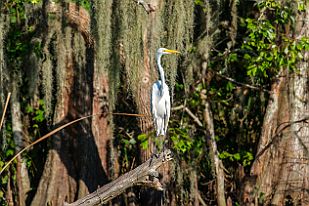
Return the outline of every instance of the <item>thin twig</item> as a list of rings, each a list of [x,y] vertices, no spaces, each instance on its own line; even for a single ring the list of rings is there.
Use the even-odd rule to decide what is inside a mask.
[[[82,120],[93,116],[94,115],[89,115],[75,120],[68,123],[59,127],[48,133],[42,137],[38,139],[32,143],[28,145],[17,153],[2,169],[0,172],[0,176],[4,170],[22,153],[26,150],[33,146],[34,145],[46,139],[52,135],[56,133],[66,127]]]
[[[194,121],[201,127],[203,127],[203,126],[202,122],[198,119],[198,117],[193,114],[189,108],[183,105],[180,105],[172,108],[173,111],[182,110],[186,111],[186,112],[193,120]]]
[[[125,113],[118,113],[114,112],[116,113],[111,113],[112,115],[123,116],[129,116],[140,117],[144,117],[148,116],[144,114],[139,114]]]
[[[28,145],[17,153],[12,159],[7,162],[5,166],[1,169],[0,174],[1,175],[6,168],[20,155],[25,151],[34,145],[46,139],[52,135],[65,128],[71,125],[87,118],[89,118],[97,115],[101,115],[103,113],[97,113],[99,114],[95,114],[82,117],[65,124],[55,129],[43,136],[38,139],[32,143]],[[142,114],[141,114],[119,113],[110,113],[114,115],[132,116],[141,117],[146,116]]]
[[[186,106],[184,109],[193,120],[201,127],[203,126],[203,125],[199,119],[198,120],[198,116],[197,118]]]
[[[252,85],[239,82],[231,78],[221,74],[220,75],[217,71],[215,74],[220,77],[227,80],[239,85],[247,87],[251,89],[262,91],[269,93],[271,93],[271,91],[263,88],[254,86]]]
[[[172,111],[182,110],[185,106],[183,105],[178,105],[180,106],[172,107]]]
[[[265,151],[269,149],[272,144],[276,141],[277,141],[280,136],[280,135],[282,132],[293,124],[299,123],[303,122],[308,123],[309,117],[307,116],[299,120],[283,122],[278,125],[275,131],[275,133],[270,141],[257,153],[255,159],[259,161],[259,158],[263,155]],[[285,125],[281,128],[280,127],[281,125]]]
[[[0,124],[0,132],[4,121],[5,115],[9,101],[10,100],[11,92],[9,92],[7,97],[5,105],[2,116]]]

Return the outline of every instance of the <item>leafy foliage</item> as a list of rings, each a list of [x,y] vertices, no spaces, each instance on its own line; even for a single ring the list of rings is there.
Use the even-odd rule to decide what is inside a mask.
[[[241,26],[246,28],[247,37],[243,41],[239,53],[244,61],[248,76],[251,77],[252,81],[259,84],[265,83],[267,78],[274,78],[280,69],[287,68],[291,70],[296,70],[296,61],[303,59],[301,52],[308,47],[308,37],[303,37],[299,39],[291,37],[290,33],[286,33],[285,28],[281,25],[294,24],[295,20],[291,5],[281,5],[280,1],[266,0],[268,1],[262,1],[256,5],[260,12],[260,16],[257,18],[241,18]],[[299,8],[301,12],[302,8],[300,3]],[[235,53],[231,53],[230,56],[235,56]],[[266,15],[271,16],[271,18],[266,18]]]
[[[7,121],[5,125],[5,136],[1,145],[0,160],[0,171],[4,166],[5,164],[8,159],[12,158],[15,153],[15,144],[13,139],[13,135],[12,126],[11,122]],[[6,185],[10,182],[10,178],[13,182],[16,180],[16,166],[15,164],[11,164],[7,171],[2,174],[1,173],[0,182],[0,204],[3,205],[7,205],[7,202],[5,198],[6,190]]]
[[[207,14],[212,9],[206,6],[207,1],[197,0],[186,3],[177,0],[166,9],[165,15],[174,14],[168,17],[164,26],[156,20],[152,24],[158,28],[155,34],[149,34],[153,42],[144,42],[140,35],[144,32],[147,19],[143,10],[133,1],[122,2],[113,2],[113,9],[121,14],[113,24],[105,23],[118,35],[110,34],[107,39],[120,46],[111,52],[116,65],[113,69],[119,70],[125,68],[126,74],[120,100],[117,101],[116,110],[120,110],[120,104],[122,112],[136,113],[137,109],[132,104],[133,100],[128,103],[122,97],[127,95],[130,86],[136,99],[141,77],[144,67],[140,66],[145,60],[143,51],[144,43],[150,44],[149,52],[153,53],[159,44],[163,42],[177,49],[182,50],[184,54],[181,58],[165,61],[167,65],[175,65],[166,71],[170,86],[175,84],[174,107],[181,106],[183,109],[173,111],[169,126],[169,142],[181,164],[181,170],[193,170],[198,174],[198,188],[206,191],[210,188],[209,183],[213,179],[211,162],[209,158],[208,139],[203,114],[206,100],[210,103],[213,114],[216,138],[220,157],[229,171],[235,171],[238,164],[248,168],[252,163],[261,130],[268,94],[264,91],[268,89],[280,70],[285,69],[296,72],[298,60],[303,60],[302,51],[309,51],[309,37],[290,36],[294,24],[295,26],[294,12],[292,3],[283,4],[283,1],[267,0],[258,1],[253,7],[246,5],[246,9],[254,9],[254,15],[239,11],[239,27],[236,45],[228,46],[229,42],[227,38],[230,28],[224,26],[227,11],[222,10],[219,28],[211,29],[203,31],[204,27],[210,27],[218,22],[204,22]],[[10,30],[7,35],[6,48],[7,63],[14,72],[20,72],[24,61],[32,51],[38,57],[42,57],[42,43],[30,41],[36,32],[34,27],[25,23],[26,19],[25,4],[40,4],[42,0],[8,0],[4,5],[10,15]],[[121,172],[126,172],[131,169],[139,151],[149,149],[150,140],[155,143],[158,148],[162,148],[163,142],[152,133],[146,134],[140,134],[137,121],[129,121],[115,118],[115,140]],[[27,118],[27,131],[32,140],[36,139],[47,124],[45,117],[47,101],[39,100],[36,106],[30,105],[23,96],[23,113]],[[5,131],[6,137],[1,149],[0,162],[0,169],[14,153],[15,147],[12,135],[11,123],[7,122]],[[43,156],[47,146],[43,146],[26,155],[28,169],[33,173],[33,180],[38,172],[33,169],[38,160],[37,156]],[[8,172],[1,176],[0,204],[4,203],[5,186],[10,179],[14,181],[16,169],[13,164]],[[189,77],[183,74],[181,70],[190,70],[185,66],[191,55],[196,55],[195,69],[189,84]],[[192,25],[193,20],[202,28],[194,28],[195,41],[191,46],[193,35],[184,28],[187,24]],[[181,182],[183,188],[188,191],[193,187],[187,177],[177,177]],[[205,42],[211,40],[203,39],[207,35],[219,44],[210,43],[209,57],[205,57]],[[91,5],[89,0],[71,0],[90,11]],[[306,8],[303,1],[297,1],[297,12],[304,12]],[[192,17],[193,11],[189,6],[194,6],[195,12],[202,11],[199,17]],[[162,39],[157,38],[157,33],[165,34]],[[238,1],[236,5],[244,7],[244,2]],[[24,78],[20,83],[21,87],[26,85]],[[258,89],[247,88],[248,83]],[[207,65],[206,73],[200,69]],[[124,62],[117,62],[119,57]],[[107,70],[110,66],[102,66]],[[182,68],[177,70],[177,65]],[[103,46],[111,46],[104,43]],[[150,58],[151,63],[155,60]]]
[[[169,130],[171,141],[172,139],[174,149],[177,151],[181,152],[179,153],[184,153],[188,152],[191,148],[193,143],[193,141],[189,135],[188,133],[188,129],[186,128],[172,128]]]

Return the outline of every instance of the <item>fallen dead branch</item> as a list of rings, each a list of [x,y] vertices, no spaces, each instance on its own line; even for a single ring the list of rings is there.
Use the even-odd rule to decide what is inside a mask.
[[[166,150],[161,153],[152,157],[142,164],[136,168],[121,176],[112,182],[105,185],[94,192],[72,203],[64,203],[65,206],[90,206],[101,205],[106,203],[117,196],[123,193],[127,189],[133,186],[140,185],[151,187],[157,190],[164,190],[158,178],[159,174],[156,169],[164,163],[172,160],[172,153],[170,150]]]

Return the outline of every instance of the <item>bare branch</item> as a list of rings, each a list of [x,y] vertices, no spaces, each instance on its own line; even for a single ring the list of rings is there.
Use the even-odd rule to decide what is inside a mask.
[[[0,130],[1,132],[2,125],[4,121],[5,115],[10,98],[11,94],[12,93],[8,93],[7,99],[5,105],[2,116],[0,124]]]
[[[220,77],[236,84],[247,87],[251,89],[262,91],[269,93],[271,93],[271,91],[263,88],[254,86],[252,85],[239,82],[231,78],[221,74],[220,75],[217,71],[215,74]]]
[[[203,125],[199,119],[198,120],[198,116],[197,118],[186,106],[184,109],[193,120],[194,121],[201,127],[203,126]]]
[[[214,170],[215,174],[214,175],[216,178],[216,183],[217,201],[217,205],[220,206],[226,206],[225,194],[224,177],[223,164],[218,155],[217,144],[215,138],[213,116],[211,111],[209,102],[205,101],[204,104],[205,104],[204,115],[204,120],[206,124],[206,128],[209,136],[209,140],[208,140],[210,148],[211,149],[210,156],[214,165]]]
[[[63,205],[68,206],[89,206],[100,205],[106,203],[117,196],[123,193],[127,189],[133,186],[138,185],[142,185],[146,186],[151,187],[157,190],[163,190],[162,186],[158,178],[159,174],[156,170],[159,167],[164,163],[168,161],[172,160],[172,152],[169,150],[164,150],[161,154],[155,155],[139,166],[133,170],[121,176],[117,179],[110,183],[105,185],[94,192],[70,204],[66,203]]]
[[[278,138],[282,136],[280,135],[284,130],[288,128],[293,124],[295,124],[303,122],[308,124],[309,117],[307,116],[299,120],[293,121],[289,121],[280,123],[277,127],[275,131],[275,133],[272,138],[270,142],[268,142],[260,152],[256,154],[255,160],[259,161],[259,158],[263,155],[265,151],[269,149],[272,144],[274,144],[274,142],[279,140]]]
[[[197,116],[193,114],[189,108],[183,105],[179,105],[181,106],[173,107],[172,110],[174,111],[178,110],[182,110],[186,111],[186,112],[193,120],[195,122],[199,125],[197,126],[203,127],[203,124],[202,123]]]
[[[207,205],[203,199],[202,198],[200,192],[198,192],[197,196],[198,194],[198,199],[202,206],[207,206]]]
[[[8,161],[0,171],[0,176],[10,164],[20,155],[25,151],[27,150],[36,144],[50,137],[54,134],[63,129],[71,125],[80,121],[97,115],[101,115],[103,113],[98,113],[96,114],[90,115],[82,117],[67,123],[55,129],[43,136],[39,138],[33,142],[22,149],[12,158]],[[142,117],[145,115],[141,114],[137,114],[123,113],[109,113],[114,115],[129,116]]]

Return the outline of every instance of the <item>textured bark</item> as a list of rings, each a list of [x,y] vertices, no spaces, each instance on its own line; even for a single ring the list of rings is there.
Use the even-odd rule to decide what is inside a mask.
[[[198,182],[198,178],[195,170],[193,169],[192,168],[190,179],[190,198],[193,206],[199,206],[200,204],[199,197]]]
[[[98,149],[100,158],[101,158],[103,167],[107,172],[108,168],[107,161],[108,156],[107,149],[109,143],[110,143],[112,134],[111,125],[112,124],[110,112],[112,111],[112,107],[109,103],[109,96],[110,92],[109,87],[108,70],[109,62],[108,55],[110,47],[110,37],[103,34],[108,34],[111,32],[109,23],[111,16],[111,1],[102,2],[98,1],[94,1],[94,21],[96,22],[95,29],[94,33],[102,34],[96,36],[96,40],[95,51],[96,55],[94,65],[94,73],[95,73],[93,81],[93,114],[104,112],[99,116],[95,116],[92,121],[92,128],[95,139],[99,146]]]
[[[304,59],[298,62],[296,71],[288,75],[288,72],[282,73],[281,77],[273,84],[272,91],[264,120],[262,135],[260,141],[256,159],[251,170],[252,174],[258,176],[257,183],[258,195],[264,193],[266,204],[279,205],[284,205],[288,200],[294,204],[309,205],[309,193],[307,192],[309,187],[308,174],[309,169],[308,164],[309,131],[308,118],[308,78],[309,56],[308,51],[303,51]],[[306,12],[297,12],[295,30],[293,34],[295,38],[308,37],[308,33],[309,25],[307,20],[309,17],[308,3],[306,3]]]
[[[49,87],[56,93],[53,95],[55,104],[53,122],[56,126],[89,114],[101,112],[101,107],[96,106],[103,102],[108,100],[100,100],[97,95],[101,86],[109,88],[105,85],[106,77],[99,71],[94,66],[95,55],[94,48],[87,40],[81,30],[90,30],[90,24],[88,24],[88,29],[75,25],[79,32],[74,31],[71,24],[68,26],[59,21],[62,17],[72,23],[72,16],[68,12],[73,12],[73,16],[82,15],[79,22],[75,19],[75,23],[90,22],[89,15],[84,15],[85,9],[83,12],[74,10],[75,7],[68,7],[65,13],[57,12],[55,13],[61,17],[58,19],[48,19],[48,24],[52,25],[46,35],[46,60],[43,64],[45,67],[43,82],[47,95]],[[64,201],[74,201],[77,197],[82,197],[93,191],[99,186],[103,185],[107,180],[106,170],[107,160],[106,155],[107,145],[107,141],[111,134],[108,121],[105,115],[92,121],[84,121],[52,137],[52,148],[48,153],[47,159],[41,179],[35,196],[31,205],[44,205],[48,204],[57,205],[62,205]],[[51,8],[58,8],[58,6],[51,7],[47,4],[47,12],[52,12]],[[49,82],[48,77],[52,78],[55,80]],[[49,45],[55,45],[53,48]]]
[[[11,187],[11,181],[10,174],[8,174],[8,178],[9,176],[6,190],[5,199],[6,197],[6,202],[8,206],[14,206],[13,195]]]
[[[103,113],[100,115],[94,116],[92,120],[92,130],[96,144],[98,148],[99,156],[104,170],[109,177],[113,177],[114,172],[114,166],[117,165],[117,159],[114,159],[113,142],[112,135],[113,137],[113,123],[111,114],[113,110],[113,98],[110,89],[110,68],[111,66],[110,61],[112,49],[111,44],[111,24],[112,4],[112,0],[104,1],[97,0],[93,2],[94,11],[93,9],[93,17],[92,33],[95,34],[95,42],[96,42],[94,50],[95,55],[94,64],[93,94],[93,114]]]
[[[286,134],[286,131],[283,135],[281,131],[279,134],[278,132],[282,130],[281,124],[284,122],[288,122],[289,118],[288,112],[279,112],[282,111],[288,111],[287,88],[284,87],[287,85],[287,77],[282,73],[280,78],[272,84],[272,93],[269,99],[268,105],[266,111],[260,141],[258,145],[257,156],[255,161],[252,166],[251,171],[251,175],[256,175],[258,178],[258,182],[263,181],[263,183],[257,188],[267,194],[271,194],[275,186],[274,185],[275,182],[279,181],[278,178],[281,179],[279,175],[281,168],[278,167],[278,162],[282,162],[282,154],[285,149],[279,150],[277,149],[286,145],[285,139],[284,137],[284,141],[281,141]]]
[[[12,84],[12,88],[13,88],[11,101],[12,125],[13,135],[14,141],[16,145],[16,152],[18,152],[25,146],[24,143],[25,139],[23,136],[23,128],[22,124],[20,104],[17,92],[18,92],[17,80],[15,79],[19,79],[13,77]],[[16,179],[18,191],[17,194],[18,194],[18,198],[17,199],[18,205],[22,206],[26,205],[26,202],[27,194],[30,190],[30,184],[28,172],[25,161],[20,156],[17,158],[16,175]]]
[[[154,51],[148,50],[153,47],[152,39],[155,39],[154,35],[157,30],[157,20],[160,16],[160,11],[162,8],[162,2],[159,0],[152,0],[148,3],[154,8],[156,8],[156,11],[149,14],[145,28],[143,32],[143,63],[141,66],[144,68],[140,71],[143,71],[142,75],[140,75],[137,97],[136,97],[138,112],[147,115],[143,118],[140,118],[140,126],[142,133],[149,133],[153,127],[153,123],[151,118],[150,105],[150,98],[151,86],[154,81],[151,70],[152,68],[157,69],[151,65],[155,61],[150,61],[155,57],[151,57],[151,55],[154,55]],[[149,146],[147,150],[142,150],[142,161],[147,160],[155,150],[154,143],[149,139]]]
[[[76,172],[74,170],[73,162],[70,161],[69,154],[70,134],[66,131],[62,131],[62,132],[52,137],[53,149],[49,151],[42,176],[35,196],[32,202],[32,205],[45,205],[49,204],[56,205],[61,205],[64,200],[73,200],[75,196],[77,183],[70,175],[74,177]],[[62,79],[57,79],[59,85],[58,90],[56,95],[57,103],[55,110],[55,113],[53,121],[56,124],[60,124],[68,121],[70,101],[69,101],[71,93],[73,79],[72,50],[61,40],[64,38],[69,38],[65,36],[70,32],[66,29],[67,33],[63,36],[58,33],[56,52],[60,54],[60,51],[69,51],[63,56],[58,56],[57,63],[58,67],[63,66],[61,73],[56,74]]]

